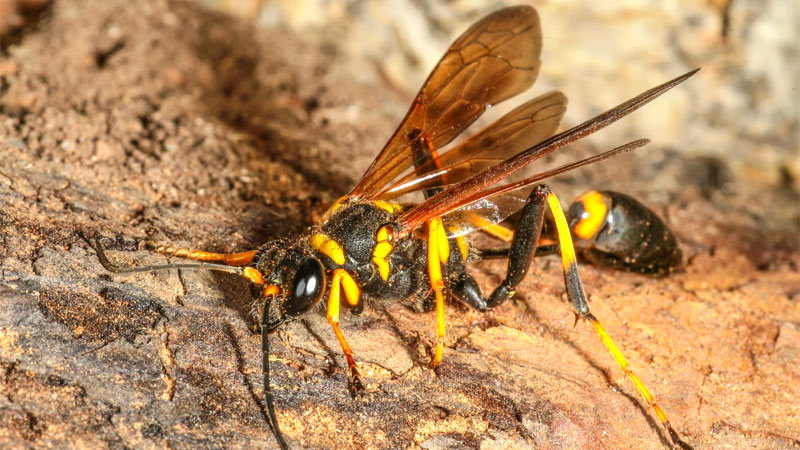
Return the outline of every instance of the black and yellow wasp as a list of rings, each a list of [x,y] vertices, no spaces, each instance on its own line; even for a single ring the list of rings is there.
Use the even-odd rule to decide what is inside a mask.
[[[554,135],[568,103],[563,93],[554,90],[528,101],[477,133],[450,148],[444,148],[488,108],[529,88],[537,77],[542,38],[538,14],[532,7],[523,6],[504,9],[482,18],[455,41],[424,84],[403,121],[356,186],[327,210],[320,222],[301,235],[270,242],[251,252],[221,254],[158,246],[160,252],[208,262],[120,268],[109,263],[97,241],[98,255],[106,268],[120,273],[171,268],[205,268],[238,273],[257,285],[265,301],[262,323],[264,385],[272,427],[281,446],[287,448],[275,418],[269,388],[267,334],[287,321],[302,316],[324,301],[327,307],[327,317],[347,360],[354,389],[361,387],[354,355],[338,325],[342,306],[359,313],[367,301],[414,299],[436,310],[435,342],[430,365],[440,364],[445,340],[445,297],[450,297],[479,310],[492,309],[512,297],[536,253],[561,253],[566,290],[576,317],[590,324],[676,443],[679,437],[645,385],[636,377],[618,348],[589,309],[579,275],[572,233],[593,260],[634,270],[662,272],[680,263],[680,253],[671,234],[657,216],[632,199],[615,193],[591,192],[581,197],[566,216],[555,194],[540,181],[645,145],[648,140],[638,140],[587,159],[504,184],[499,183],[528,164],[627,115],[693,75],[696,70],[649,90],[582,124]],[[466,270],[467,264],[482,257],[507,257],[508,269],[504,280],[487,296]],[[472,246],[467,236],[478,229],[511,244],[501,249],[479,249]],[[540,246],[540,236],[547,209],[551,212],[556,224],[555,243]],[[401,196],[421,191],[425,198],[420,204],[400,202]],[[513,230],[501,224],[510,214],[520,211]]]

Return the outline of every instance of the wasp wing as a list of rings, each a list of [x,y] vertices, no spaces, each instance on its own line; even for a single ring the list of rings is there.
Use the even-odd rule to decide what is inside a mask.
[[[486,230],[493,224],[501,222],[524,206],[534,184],[566,172],[611,158],[619,154],[631,151],[648,144],[650,140],[640,139],[590,157],[552,169],[540,172],[530,177],[514,182],[492,187],[480,192],[472,199],[466,199],[463,206],[444,216],[449,224],[458,224],[454,227],[450,227],[449,234],[456,236],[467,234],[477,229]]]
[[[478,212],[486,206],[491,210],[493,203],[488,203],[490,198],[499,195],[491,190],[492,186],[536,160],[560,148],[599,130],[611,124],[656,98],[687,79],[700,69],[696,69],[651,89],[579,125],[543,141],[467,179],[453,185],[423,202],[408,209],[399,216],[394,226],[395,235],[407,235],[433,218],[442,217],[461,209],[473,209]],[[493,222],[498,219],[480,212],[480,217],[486,217]],[[536,177],[530,177],[531,183],[541,180]],[[519,185],[517,189],[525,186]]]
[[[403,121],[349,196],[357,198],[372,198],[398,176],[414,165],[413,147],[423,141],[437,148],[443,147],[478,118],[487,108],[527,89],[533,84],[540,66],[541,30],[538,14],[530,6],[519,6],[501,10],[487,16],[472,26],[454,42],[422,87]]]
[[[560,91],[551,91],[522,104],[484,129],[435,158],[430,159],[413,170],[385,187],[375,198],[389,200],[410,192],[435,188],[441,188],[465,179],[490,167],[495,165],[537,143],[553,135],[566,111],[567,99]]]

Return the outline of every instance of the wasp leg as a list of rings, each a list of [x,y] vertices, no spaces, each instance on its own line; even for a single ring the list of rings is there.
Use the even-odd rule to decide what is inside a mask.
[[[590,311],[580,278],[569,226],[556,196],[544,185],[537,185],[532,192],[517,224],[511,246],[508,252],[509,258],[508,273],[504,281],[492,293],[488,300],[483,295],[478,285],[471,276],[464,274],[450,287],[451,293],[461,301],[477,309],[483,310],[493,308],[512,296],[515,288],[523,278],[533,257],[541,230],[544,213],[544,205],[546,201],[555,219],[567,293],[571,301],[572,307],[577,316],[591,325],[622,370],[626,377],[631,380],[646,402],[652,409],[676,445],[680,442],[677,434],[671,426],[667,417],[649,390],[633,371],[619,349],[599,321]]]
[[[560,253],[560,245],[557,243],[550,244],[539,244],[536,249],[534,257],[546,256]]]
[[[483,233],[491,237],[506,243],[511,243],[513,239],[514,230],[504,225],[492,222],[478,215],[472,214],[467,219]]]
[[[508,265],[506,277],[501,283],[491,294],[488,299],[484,297],[477,283],[470,275],[463,273],[450,288],[453,295],[462,302],[474,308],[481,310],[491,309],[512,297],[515,292],[515,288],[525,276],[532,260],[537,251],[537,246],[543,223],[545,203],[549,191],[546,186],[540,185],[532,191],[520,213],[520,217],[514,230],[510,248],[497,251],[481,251],[481,255],[487,254],[491,257],[508,257]]]
[[[344,290],[346,301],[352,306],[358,305],[360,298],[360,291],[356,283],[350,275],[343,269],[339,268],[334,271],[327,307],[327,320],[331,325],[338,340],[341,346],[349,367],[349,371],[351,379],[351,392],[356,395],[363,390],[363,386],[360,380],[360,376],[350,347],[340,329],[339,324],[339,315],[341,291]]]
[[[573,309],[578,316],[586,321],[591,325],[622,370],[625,376],[631,380],[647,404],[651,407],[670,436],[673,443],[677,446],[680,441],[677,434],[671,426],[666,415],[656,402],[654,397],[645,385],[632,370],[624,356],[596,317],[590,312],[580,278],[569,226],[558,199],[553,193],[549,192],[547,200],[556,222],[558,240],[560,244],[565,281],[568,295],[571,300]]]
[[[435,296],[436,314],[436,337],[433,355],[429,365],[433,368],[437,367],[442,360],[445,337],[444,283],[442,273],[442,265],[446,263],[449,257],[449,242],[441,219],[434,219],[429,222],[428,237],[428,273],[432,290]],[[418,134],[419,130],[415,130],[415,135],[410,136],[415,142],[412,146],[415,167],[418,168],[433,160],[436,166],[440,167],[438,153],[427,136]],[[441,192],[442,187],[425,189],[422,194],[427,199]]]
[[[250,263],[256,252],[256,250],[244,252],[228,254],[216,253],[189,249],[155,244],[151,243],[156,252],[170,256],[175,256],[202,261],[220,261],[233,266],[244,266]]]
[[[480,260],[489,259],[505,259],[509,257],[510,251],[510,247],[503,248],[480,248],[476,249],[477,255]],[[545,244],[540,242],[538,246],[536,247],[534,256],[537,257],[546,256],[554,254],[559,254],[560,250],[559,244],[555,243],[549,243]]]
[[[442,273],[442,266],[449,258],[449,253],[450,245],[441,218],[430,220],[428,230],[428,247],[427,252],[428,272],[429,278],[436,302],[436,336],[434,353],[430,363],[430,367],[434,368],[438,366],[442,359],[445,336],[444,285]]]
[[[445,338],[444,283],[442,273],[442,265],[446,263],[449,257],[449,242],[441,219],[434,219],[429,222],[428,237],[428,273],[432,290],[435,296],[436,314],[436,337],[433,355],[429,365],[433,368],[437,367],[442,359]],[[415,167],[418,168],[433,160],[438,168],[440,167],[439,156],[429,137],[418,133],[419,130],[415,130],[416,134],[410,137],[415,140],[412,149]],[[427,199],[441,192],[444,188],[438,187],[423,190],[423,194]]]
[[[441,165],[438,152],[433,145],[429,136],[423,134],[418,130],[414,130],[408,137],[414,141],[411,148],[414,160],[414,164],[417,169],[428,164],[432,161],[435,166],[440,169]],[[483,232],[488,235],[494,238],[510,244],[513,235],[513,231],[507,227],[499,224],[492,223],[477,215],[473,215],[468,219]],[[436,187],[423,190],[423,194],[426,200],[431,197],[443,191],[443,187]],[[445,175],[440,175],[442,183],[446,183],[447,179]]]
[[[500,224],[489,224],[486,226],[481,226],[481,231],[486,234],[494,238],[502,241],[508,243],[512,243],[514,231],[512,229]]]

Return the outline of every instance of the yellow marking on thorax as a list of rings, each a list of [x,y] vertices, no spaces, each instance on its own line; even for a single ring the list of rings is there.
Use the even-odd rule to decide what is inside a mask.
[[[387,242],[391,240],[391,233],[388,227],[384,226],[382,226],[378,231],[376,235],[376,240],[379,242]]]
[[[376,200],[371,202],[379,208],[383,209],[391,214],[394,214],[402,210],[402,208],[398,203],[388,202],[380,200]]]
[[[605,220],[608,209],[603,196],[600,192],[594,191],[590,191],[580,196],[576,201],[581,202],[585,212],[575,226],[573,231],[577,237],[587,240],[592,239],[598,232]]]
[[[390,274],[390,264],[387,259],[393,250],[393,246],[391,243],[391,233],[385,225],[378,230],[376,234],[376,239],[377,243],[373,250],[372,257],[372,261],[378,266],[379,274],[384,281],[387,281]]]
[[[344,265],[345,261],[345,256],[342,247],[335,241],[323,234],[316,234],[311,237],[310,242],[312,248],[329,257],[338,265]]]
[[[322,223],[323,222],[341,208],[346,201],[349,200],[349,196],[342,196],[333,204],[327,209],[323,215]]]

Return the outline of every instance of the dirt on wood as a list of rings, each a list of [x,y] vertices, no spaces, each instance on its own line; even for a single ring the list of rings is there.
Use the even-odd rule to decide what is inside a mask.
[[[172,271],[116,276],[103,271],[87,238],[106,237],[113,260],[122,264],[160,264],[168,260],[141,247],[143,240],[223,252],[243,251],[307,228],[357,180],[402,116],[412,96],[377,74],[370,60],[352,60],[332,42],[313,41],[282,27],[263,29],[239,18],[180,1],[55,1],[0,58],[0,429],[1,448],[276,448],[265,419],[261,381],[261,352],[250,289],[240,276],[200,271]],[[484,314],[451,302],[447,307],[447,337],[443,363],[435,372],[427,368],[435,319],[395,303],[369,305],[363,317],[342,316],[342,326],[359,362],[368,393],[356,400],[349,395],[344,358],[322,312],[272,335],[272,382],[278,419],[292,448],[669,448],[669,437],[587,324],[573,326],[558,258],[538,258],[513,301]],[[552,185],[567,200],[619,173],[632,173],[632,192],[666,217],[687,257],[685,271],[659,279],[582,265],[581,272],[591,306],[664,409],[688,449],[799,448],[800,437],[800,291],[797,195],[789,169],[784,184],[754,184],[722,160],[655,146],[644,160],[626,157],[555,180]],[[485,291],[503,279],[505,262],[487,260],[471,271]],[[585,143],[578,155],[596,151]]]

